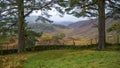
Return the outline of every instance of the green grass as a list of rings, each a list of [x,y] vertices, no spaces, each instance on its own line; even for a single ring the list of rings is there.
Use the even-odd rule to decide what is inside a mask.
[[[42,51],[32,55],[33,56],[28,57],[26,61],[24,62],[23,67],[24,68],[120,68],[120,52],[118,51],[101,51],[85,50],[79,50],[67,49],[63,49],[61,50],[52,50]]]

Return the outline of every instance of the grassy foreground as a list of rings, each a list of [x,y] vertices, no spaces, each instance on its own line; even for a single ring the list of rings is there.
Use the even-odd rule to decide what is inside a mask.
[[[118,49],[120,48],[117,46],[111,46],[106,48],[108,50],[104,51],[100,51],[89,49],[82,50],[80,49],[66,49],[54,50],[50,50],[35,52],[31,52],[27,53],[29,52],[22,54],[15,54],[3,56],[5,57],[3,58],[1,63],[0,64],[0,68],[120,68],[120,50],[112,50],[109,48]],[[3,57],[2,55],[1,57]]]
[[[46,51],[40,52],[28,58],[25,62],[23,66],[23,68],[119,68],[120,66],[120,53],[116,51],[101,51],[103,52],[98,51],[84,50],[85,51],[73,50],[49,50],[51,51]]]

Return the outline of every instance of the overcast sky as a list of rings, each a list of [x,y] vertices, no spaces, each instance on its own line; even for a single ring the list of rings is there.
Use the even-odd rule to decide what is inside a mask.
[[[78,18],[71,15],[66,14],[62,17],[60,17],[58,12],[57,11],[53,9],[54,10],[49,11],[49,14],[52,15],[49,19],[55,22],[65,22],[63,21],[68,22],[66,21],[70,22],[68,21],[73,22],[74,22],[82,20],[86,20],[88,18]],[[33,13],[30,14],[30,16],[37,16],[41,14],[40,10],[39,12],[38,10],[37,14],[34,10]]]

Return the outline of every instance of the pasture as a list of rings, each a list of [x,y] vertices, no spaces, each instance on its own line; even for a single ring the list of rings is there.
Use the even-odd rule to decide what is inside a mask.
[[[16,68],[119,68],[120,66],[120,52],[119,54],[120,50],[120,46],[118,45],[109,45],[108,47],[107,45],[105,51],[98,51],[96,50],[96,46],[91,48],[75,48],[77,49],[71,48],[67,48],[56,50],[57,49],[52,50],[38,51],[31,52],[27,52],[22,54],[13,54],[2,56],[0,57],[2,58],[1,61],[2,64],[0,64],[1,67],[0,68],[11,68],[9,67]]]

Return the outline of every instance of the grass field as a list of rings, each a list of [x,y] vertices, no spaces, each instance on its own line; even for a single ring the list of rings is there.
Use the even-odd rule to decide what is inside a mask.
[[[41,52],[35,55],[28,58],[25,62],[23,66],[23,68],[119,68],[120,66],[120,56],[119,52],[115,51],[103,51],[101,52],[97,51],[83,50],[85,51],[73,50],[50,50],[52,51],[47,51]]]
[[[120,47],[113,45],[115,46],[111,46],[107,47],[105,51],[99,51],[91,49],[83,49],[85,50],[77,49],[66,49],[54,50],[50,50],[35,52],[31,52],[27,53],[29,52],[22,54],[15,54],[3,56],[5,57],[2,63],[3,63],[2,68],[6,67],[7,68],[11,68],[9,67],[16,68],[120,68],[120,50],[117,49],[120,49]]]

